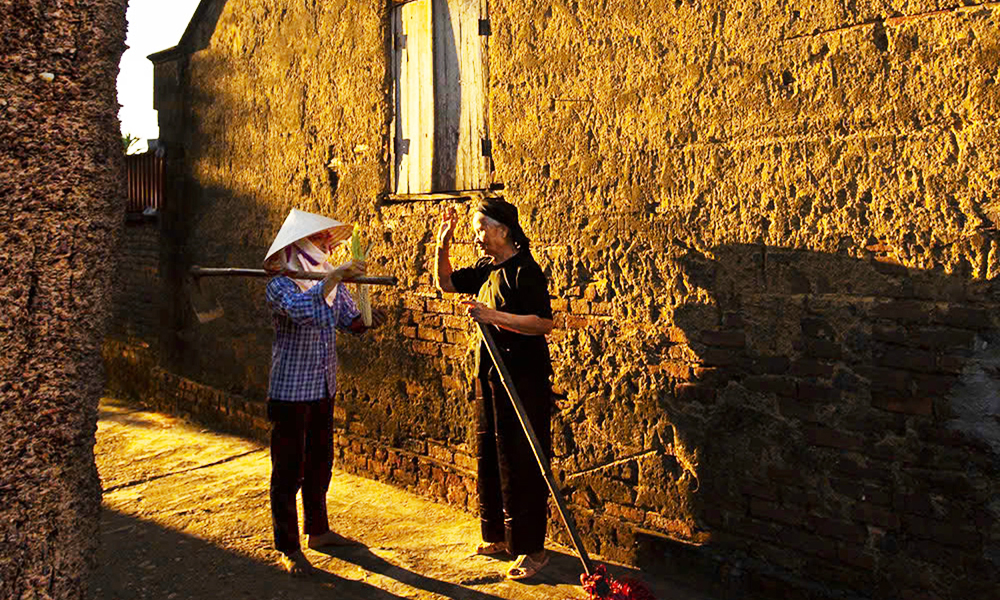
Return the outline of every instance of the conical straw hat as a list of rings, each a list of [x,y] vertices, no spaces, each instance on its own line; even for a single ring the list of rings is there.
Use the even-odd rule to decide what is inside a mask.
[[[331,230],[337,244],[351,236],[353,230],[351,226],[323,216],[296,209],[292,209],[284,222],[266,254],[264,262],[268,263],[275,255],[286,247],[302,239],[325,230]]]

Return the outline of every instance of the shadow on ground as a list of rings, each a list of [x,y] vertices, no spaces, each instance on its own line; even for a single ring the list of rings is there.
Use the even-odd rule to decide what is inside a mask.
[[[501,583],[503,575],[486,573],[481,577],[456,584],[427,577],[385,560],[366,547],[358,546],[322,552],[332,560],[350,563],[372,574],[392,579],[413,589],[413,593],[400,596],[363,581],[343,578],[322,569],[309,578],[291,578],[274,564],[266,563],[219,547],[208,541],[109,509],[103,508],[101,520],[101,539],[96,568],[90,579],[90,600],[128,600],[144,598],[179,599],[221,598],[265,600],[291,599],[304,600],[335,597],[339,599],[392,600],[407,598],[447,598],[459,600],[503,600],[499,597],[462,586]],[[534,587],[533,596],[547,586],[577,583],[582,567],[576,556],[550,549],[551,564],[535,580],[519,584]],[[638,572],[627,568],[611,567],[614,577],[642,578]],[[566,597],[553,589],[553,599]],[[323,561],[315,561],[318,567],[323,568]]]
[[[563,600],[585,597],[579,583],[582,566],[575,554],[563,547],[549,546],[550,564],[533,580],[515,583],[503,577],[511,559],[501,560],[474,554],[480,526],[474,517],[381,483],[336,471],[328,498],[329,521],[337,532],[367,545],[331,548],[327,553],[305,549],[308,559],[323,572],[306,579],[291,578],[279,568],[271,540],[267,487],[270,465],[265,448],[251,441],[213,432],[169,415],[136,410],[125,403],[104,399],[95,452],[104,488],[100,551],[91,584],[91,598],[112,600],[201,598],[308,599],[312,598],[440,600]],[[657,577],[657,570],[641,571],[613,566],[612,576],[644,580],[660,600],[706,600],[704,596]]]
[[[105,508],[102,512],[100,549],[97,558],[97,566],[90,579],[90,599],[95,600],[126,600],[144,598],[156,598],[169,600],[211,598],[250,599],[258,600],[285,599],[305,600],[336,597],[351,600],[397,600],[403,598],[362,581],[353,581],[323,571],[304,579],[291,578],[274,564],[268,564],[223,549],[207,541]]]
[[[502,600],[500,597],[464,587],[460,585],[427,577],[392,563],[372,552],[369,548],[362,546],[355,546],[347,548],[339,548],[335,550],[320,550],[321,553],[354,565],[363,569],[368,572],[386,577],[423,591],[442,595],[446,597],[467,600]],[[475,584],[482,584],[499,582],[503,579],[498,576],[491,576],[468,583]]]
[[[512,557],[497,559],[481,559],[501,565],[495,572],[485,572],[479,576],[465,577],[456,584],[424,576],[387,561],[365,546],[353,546],[329,551],[324,549],[320,552],[363,569],[392,579],[418,589],[452,598],[471,600],[501,600],[501,597],[464,587],[503,583],[506,579],[501,572],[514,562]],[[534,578],[511,585],[531,586],[537,594],[541,588],[562,585],[578,585],[582,567],[580,560],[575,556],[548,548],[550,561],[546,568]],[[637,571],[631,572],[626,568],[612,567],[612,571],[616,577],[626,576],[638,579],[642,578]],[[565,598],[566,594],[553,589],[552,597]]]

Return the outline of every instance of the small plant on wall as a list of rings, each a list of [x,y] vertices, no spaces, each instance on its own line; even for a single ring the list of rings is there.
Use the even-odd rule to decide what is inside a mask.
[[[130,152],[141,140],[139,137],[134,136],[129,133],[127,133],[122,136],[123,149],[125,154],[129,154]]]

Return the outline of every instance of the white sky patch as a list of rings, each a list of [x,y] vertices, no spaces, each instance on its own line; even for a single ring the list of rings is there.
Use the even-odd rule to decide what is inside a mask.
[[[121,106],[119,113],[122,135],[130,134],[143,140],[133,150],[143,151],[146,147],[146,140],[158,138],[157,112],[153,109],[153,65],[146,57],[150,54],[173,47],[178,43],[200,0],[130,0],[126,14],[128,25],[126,43],[128,47],[121,58],[119,75],[117,81],[118,101]]]

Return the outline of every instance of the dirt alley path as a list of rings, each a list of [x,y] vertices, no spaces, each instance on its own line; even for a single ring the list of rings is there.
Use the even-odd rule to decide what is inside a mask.
[[[95,454],[104,489],[98,567],[90,581],[90,598],[103,600],[232,598],[315,600],[328,598],[378,600],[412,599],[517,600],[585,598],[578,579],[582,569],[578,559],[568,549],[551,546],[552,563],[529,584],[506,581],[502,575],[508,563],[473,554],[478,537],[478,521],[468,514],[378,482],[335,470],[327,502],[332,528],[364,543],[364,547],[336,548],[328,554],[305,550],[310,560],[324,572],[305,579],[291,578],[279,569],[272,546],[268,500],[269,458],[267,448],[253,441],[210,431],[180,419],[105,398],[101,403]],[[703,595],[641,573],[615,567],[613,574],[642,578],[661,600],[711,600]]]

